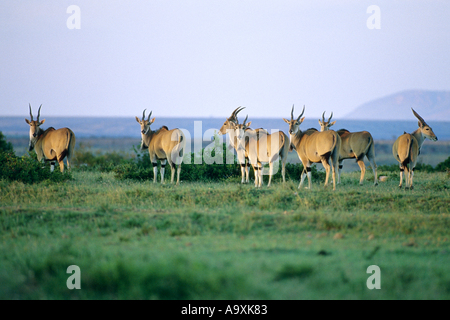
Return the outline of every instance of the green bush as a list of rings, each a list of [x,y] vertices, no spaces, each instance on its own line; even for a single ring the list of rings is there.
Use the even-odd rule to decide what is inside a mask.
[[[381,165],[377,167],[378,172],[399,172],[399,165],[397,164],[392,164],[390,165]],[[430,165],[429,164],[417,163],[414,169],[416,171],[428,172],[429,173],[434,172],[437,170]]]
[[[12,151],[0,151],[0,179],[6,179],[12,181],[20,181],[24,183],[37,183],[43,181],[59,182],[72,179],[72,175],[66,169],[64,173],[60,172],[58,167],[54,170],[53,174],[50,170],[48,163],[43,166],[42,162],[37,161],[37,157],[35,153],[28,152],[28,154],[18,158]]]
[[[81,144],[75,151],[75,161],[76,165],[80,170],[85,171],[96,171],[109,172],[113,171],[116,166],[123,164],[129,163],[132,159],[132,157],[126,154],[115,152],[101,154],[100,150],[94,153],[92,151],[88,150]]]
[[[214,149],[210,152],[203,149],[201,154],[190,153],[185,155],[185,162],[191,163],[188,165],[181,163],[181,169],[180,180],[189,181],[224,181],[239,174],[240,176],[240,169],[236,162],[229,164],[226,163],[226,153],[221,151],[217,157],[222,157],[222,164],[212,163],[214,164],[207,164],[206,161],[211,162],[211,157],[216,158],[216,151]],[[153,180],[153,166],[149,158],[147,151],[140,151],[135,148],[136,157],[126,162],[117,165],[113,170],[117,178],[122,180],[126,179],[139,180]],[[167,164],[165,172],[165,180],[170,179],[171,169]],[[158,161],[158,182],[160,179],[160,164]],[[196,162],[202,162],[197,165]]]
[[[397,164],[392,164],[390,165],[381,165],[377,166],[377,171],[380,172],[398,172],[399,170],[399,165]]]
[[[435,167],[435,171],[442,172],[450,171],[450,158],[449,156],[446,160],[440,163]]]
[[[434,167],[428,164],[418,163],[416,165],[415,170],[418,171],[426,172],[430,173],[435,172],[445,172],[450,171],[450,157],[448,157],[445,161],[441,162]],[[398,172],[399,170],[399,165],[397,164],[393,164],[391,165],[382,165],[378,166],[378,171],[381,172]]]
[[[5,151],[13,151],[13,147],[11,143],[12,142],[7,142],[5,137],[1,131],[0,132],[0,152]]]
[[[191,153],[185,155],[185,159],[188,164],[182,164],[181,169],[180,180],[185,181],[199,181],[204,182],[233,181],[237,182],[241,180],[241,168],[234,157],[233,163],[227,163],[226,158],[231,156],[224,143],[222,148],[218,147],[219,153],[218,158],[222,157],[222,164],[215,163],[207,164],[212,162],[211,159],[216,159],[216,149],[208,150],[203,149],[201,153]],[[136,159],[118,165],[113,169],[116,178],[122,180],[129,179],[142,181],[147,180],[153,180],[153,167],[149,159],[148,152],[140,153],[135,149],[136,155]],[[304,167],[300,164],[296,164],[286,163],[286,179],[289,180],[299,181]],[[313,181],[325,181],[325,171],[318,171],[314,165],[311,172]],[[277,181],[282,179],[281,174],[281,164],[272,179]],[[171,169],[166,165],[165,176],[165,180],[170,179],[170,175]],[[250,180],[254,180],[254,172],[250,167]],[[157,180],[160,181],[160,165],[158,162],[158,176]]]

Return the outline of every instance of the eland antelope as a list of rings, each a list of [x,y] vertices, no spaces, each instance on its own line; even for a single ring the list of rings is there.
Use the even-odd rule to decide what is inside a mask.
[[[239,112],[243,110],[246,107],[238,107],[232,112],[231,116],[227,118],[222,126],[219,130],[219,133],[222,135],[228,133],[230,138],[230,142],[231,146],[235,149],[237,155],[238,161],[241,167],[241,183],[249,183],[249,159],[247,151],[244,146],[244,144],[238,144],[238,129],[247,130],[252,130],[248,126],[244,128],[242,123],[240,125],[237,116]],[[257,139],[261,136],[266,135],[268,132],[260,128],[255,130]]]
[[[70,169],[71,158],[74,154],[75,136],[71,129],[67,128],[54,129],[52,126],[45,130],[40,127],[45,121],[45,119],[39,121],[42,104],[39,106],[37,119],[33,120],[31,104],[29,104],[30,120],[26,119],[25,120],[30,126],[30,130],[29,134],[30,138],[29,145],[29,151],[35,150],[39,161],[45,160],[46,161],[50,161],[51,166],[49,170],[54,171],[55,161],[59,162],[60,172],[64,172],[64,158],[66,158],[67,164],[67,169]]]
[[[338,184],[340,183],[340,177],[343,166],[343,160],[347,159],[356,158],[356,161],[361,170],[360,185],[362,185],[365,173],[365,165],[363,159],[366,156],[371,165],[374,175],[374,185],[378,185],[377,172],[377,166],[375,162],[375,158],[374,141],[372,136],[368,131],[354,132],[350,132],[344,128],[337,131],[341,139],[341,146],[339,152],[339,157]],[[324,117],[325,111],[322,116],[322,120],[319,120],[321,131],[327,131],[330,127],[336,123],[336,121],[330,122],[333,115],[333,112],[326,122]]]
[[[141,120],[136,116],[136,121],[141,125],[141,150],[148,149],[150,160],[152,163],[154,175],[154,184],[157,179],[157,160],[161,160],[161,167],[160,171],[161,177],[161,183],[164,183],[165,164],[168,162],[171,168],[171,182],[174,183],[175,168],[177,167],[177,184],[179,184],[181,168],[181,163],[183,160],[183,155],[186,144],[186,140],[183,132],[179,129],[175,129],[169,130],[165,125],[155,131],[151,130],[150,125],[155,121],[154,117],[151,121],[150,119],[152,112],[149,114],[147,119],[145,120],[145,108]]]
[[[306,171],[308,179],[308,188],[311,189],[311,163],[316,163],[321,162],[326,170],[325,188],[328,184],[330,169],[329,161],[331,160],[331,165],[333,184],[333,190],[335,190],[336,180],[336,173],[338,166],[339,156],[339,152],[341,144],[341,140],[339,136],[336,132],[331,130],[320,132],[315,129],[309,129],[303,132],[298,128],[305,118],[301,118],[305,111],[305,107],[296,120],[293,115],[294,107],[293,105],[291,112],[291,120],[283,119],[289,126],[289,129],[291,148],[295,149],[304,167],[301,177],[299,188],[303,186]]]
[[[406,188],[413,189],[413,181],[414,169],[416,165],[418,156],[420,153],[420,149],[425,139],[427,138],[433,141],[437,141],[438,139],[431,128],[420,115],[416,113],[414,109],[411,108],[412,112],[417,118],[419,128],[410,134],[405,132],[404,134],[397,138],[393,145],[392,153],[395,158],[399,163],[400,169],[400,182],[399,187],[402,188],[403,178],[403,172],[405,171]]]
[[[269,163],[269,176],[268,187],[270,187],[274,163],[279,157],[282,164],[282,173],[283,182],[285,182],[285,165],[289,149],[289,139],[282,131],[278,131],[271,134],[265,133],[262,134],[258,131],[249,128],[251,122],[246,123],[248,116],[247,116],[242,124],[237,124],[236,129],[237,140],[239,149],[244,150],[254,171],[255,177],[255,187],[261,187],[262,183],[262,174],[263,168],[262,163]]]

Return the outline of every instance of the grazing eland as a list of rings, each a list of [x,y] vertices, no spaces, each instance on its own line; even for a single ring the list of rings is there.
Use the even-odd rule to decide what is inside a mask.
[[[433,141],[437,141],[438,139],[431,128],[420,115],[411,108],[412,112],[417,118],[419,128],[410,134],[405,132],[405,133],[397,138],[393,145],[392,153],[395,158],[399,163],[400,169],[400,182],[399,187],[402,188],[403,178],[403,172],[405,171],[406,188],[413,189],[413,181],[414,169],[416,165],[418,156],[420,153],[420,149],[425,139],[427,138]]]
[[[374,141],[372,136],[368,131],[354,132],[350,132],[344,128],[337,131],[341,139],[341,146],[339,152],[339,157],[338,184],[340,183],[340,177],[343,166],[343,160],[347,159],[356,158],[357,163],[359,166],[361,171],[360,182],[362,186],[365,173],[365,165],[363,159],[366,156],[371,165],[374,175],[374,185],[378,185],[377,172],[377,166],[375,162],[375,158]],[[322,120],[319,119],[319,121],[321,132],[329,130],[330,127],[336,123],[336,121],[330,122],[333,115],[332,112],[329,119],[325,121],[325,111],[322,116]]]
[[[39,121],[42,104],[41,104],[38,110],[37,120],[33,120],[31,104],[29,104],[30,120],[26,119],[25,120],[30,126],[30,130],[29,134],[30,138],[29,145],[29,151],[35,150],[38,161],[50,161],[51,166],[50,169],[53,173],[56,160],[59,163],[60,171],[64,172],[64,158],[66,158],[67,164],[67,169],[70,169],[71,158],[74,154],[75,136],[71,129],[67,128],[54,129],[52,126],[45,130],[40,127],[45,121],[45,119]]]
[[[179,129],[175,129],[169,130],[165,125],[155,131],[151,130],[150,125],[155,121],[154,117],[151,121],[150,119],[152,112],[149,114],[147,119],[145,119],[145,108],[141,120],[136,116],[136,121],[140,124],[141,130],[141,150],[148,149],[150,160],[152,163],[154,175],[154,183],[156,183],[157,177],[157,160],[161,160],[161,167],[160,171],[161,177],[161,183],[164,183],[165,164],[168,162],[171,168],[171,181],[173,184],[176,167],[177,167],[177,180],[176,184],[179,184],[181,168],[181,163],[183,160],[183,155],[186,144],[186,140],[183,132]]]
[[[239,149],[244,150],[254,171],[255,177],[255,187],[261,187],[262,183],[262,174],[263,168],[262,163],[269,163],[269,176],[268,187],[270,186],[273,173],[274,162],[279,158],[280,158],[282,165],[282,170],[281,172],[284,184],[285,180],[285,165],[289,149],[289,139],[282,131],[278,131],[271,134],[265,133],[261,134],[258,130],[249,129],[251,122],[246,123],[248,116],[247,116],[242,124],[236,124],[236,130],[237,140]]]
[[[240,128],[245,131],[246,130],[253,130],[248,127],[243,128],[243,124],[239,124],[237,116],[239,112],[246,108],[244,107],[238,107],[232,112],[231,116],[227,118],[222,126],[219,130],[219,133],[222,135],[228,133],[230,138],[230,144],[235,150],[237,155],[238,161],[241,166],[241,183],[249,183],[249,160],[247,151],[244,146],[244,144],[238,144],[238,129]],[[257,139],[261,136],[266,135],[267,131],[260,128],[255,130]]]
[[[304,183],[305,175],[305,171],[308,178],[308,188],[311,189],[311,164],[321,162],[326,170],[325,187],[328,185],[330,170],[330,166],[329,162],[331,159],[331,165],[333,184],[333,190],[335,190],[336,184],[336,172],[338,168],[339,156],[339,152],[341,145],[341,140],[339,136],[336,132],[331,130],[320,132],[315,129],[309,129],[303,132],[298,128],[305,118],[301,118],[305,110],[304,106],[302,113],[295,120],[293,115],[294,109],[293,105],[291,112],[291,120],[283,119],[289,126],[291,149],[295,149],[304,167],[301,176],[301,180],[299,186],[300,189]]]

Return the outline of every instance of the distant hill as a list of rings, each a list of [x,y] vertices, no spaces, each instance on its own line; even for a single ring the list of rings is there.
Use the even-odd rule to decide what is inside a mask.
[[[378,99],[366,103],[356,108],[356,109],[343,117],[347,119],[389,120],[410,120],[415,118],[411,111],[411,106],[415,110],[427,121],[450,121],[450,91],[409,90],[400,92]]]

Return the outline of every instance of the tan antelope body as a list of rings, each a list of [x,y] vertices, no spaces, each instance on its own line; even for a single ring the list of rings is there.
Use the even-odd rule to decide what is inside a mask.
[[[275,132],[271,134],[262,133],[256,130],[249,129],[251,122],[246,123],[247,117],[241,125],[238,124],[237,130],[238,143],[241,149],[245,149],[245,153],[255,173],[255,187],[261,187],[262,183],[263,163],[269,163],[269,178],[268,187],[270,187],[274,163],[279,157],[282,165],[282,173],[283,182],[285,182],[285,165],[289,149],[289,138],[281,131]]]
[[[39,127],[45,122],[45,119],[39,121],[41,105],[39,108],[38,113],[37,120],[33,120],[31,106],[29,104],[31,120],[25,119],[25,120],[30,126],[30,132],[29,151],[35,150],[39,161],[45,160],[46,161],[50,161],[51,165],[50,171],[54,170],[55,161],[57,161],[60,167],[60,171],[64,172],[64,158],[66,158],[67,164],[67,168],[70,169],[71,158],[74,153],[74,148],[76,140],[74,134],[71,129],[67,128],[55,129],[52,126],[45,130]]]
[[[392,151],[394,156],[399,163],[400,167],[400,182],[399,187],[402,188],[403,178],[403,172],[405,171],[406,188],[413,189],[413,181],[414,169],[416,165],[418,157],[420,153],[420,149],[425,139],[427,138],[433,141],[437,141],[438,139],[429,125],[411,108],[414,114],[418,119],[419,128],[412,133],[413,134],[405,133],[397,138],[393,145]]]
[[[363,159],[365,156],[370,163],[374,174],[374,185],[378,185],[377,172],[377,166],[375,162],[375,158],[374,141],[372,136],[368,131],[354,132],[350,132],[344,128],[337,131],[341,139],[341,146],[339,152],[339,160],[338,185],[340,182],[340,178],[343,160],[355,158],[361,170],[360,185],[362,185],[365,173],[365,165]],[[330,127],[336,123],[336,121],[330,122],[333,114],[332,113],[328,121],[325,121],[324,112],[322,116],[322,120],[318,120],[322,131],[327,131]]]
[[[291,120],[282,119],[289,124],[289,129],[291,148],[295,149],[304,167],[301,177],[299,188],[302,188],[306,174],[308,178],[308,188],[311,188],[311,164],[321,162],[326,170],[325,187],[328,185],[330,170],[330,159],[331,161],[331,165],[333,184],[333,190],[335,190],[336,180],[336,171],[338,170],[339,152],[341,145],[341,140],[339,136],[336,132],[331,130],[320,132],[315,129],[309,129],[303,132],[298,128],[305,118],[301,118],[304,112],[305,108],[296,120],[293,117],[293,113],[294,107],[292,107],[291,116]]]
[[[230,137],[230,142],[231,146],[235,149],[237,155],[238,161],[241,166],[241,183],[249,183],[249,162],[248,151],[243,144],[238,143],[238,130],[240,129],[245,131],[252,130],[248,127],[244,128],[244,125],[239,123],[237,116],[237,114],[246,107],[238,107],[232,112],[231,116],[227,119],[219,130],[219,133],[223,135],[228,133]],[[255,130],[256,132],[256,138],[259,139],[259,137],[267,134],[266,130],[260,128]]]
[[[179,129],[168,130],[167,126],[163,126],[159,129],[153,132],[150,128],[150,125],[154,122],[155,118],[150,121],[151,111],[147,120],[145,120],[145,111],[144,109],[142,119],[136,117],[136,121],[141,125],[141,150],[148,149],[153,168],[154,176],[154,184],[157,179],[157,160],[161,160],[161,167],[160,171],[161,177],[161,183],[164,183],[165,164],[168,162],[171,168],[171,181],[173,184],[176,167],[177,167],[177,184],[179,184],[181,168],[181,163],[183,160],[183,155],[186,144],[186,140],[183,132]]]

